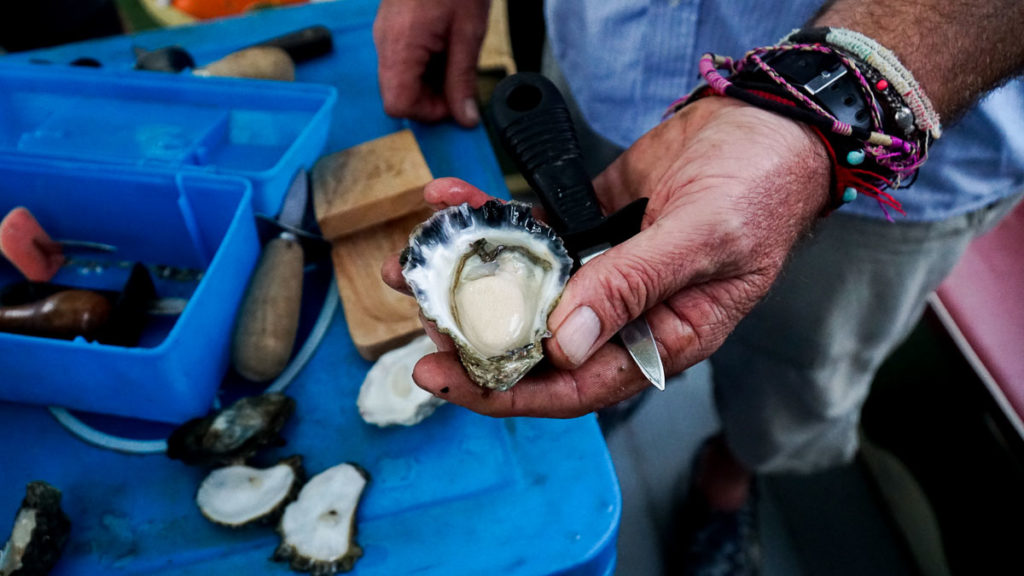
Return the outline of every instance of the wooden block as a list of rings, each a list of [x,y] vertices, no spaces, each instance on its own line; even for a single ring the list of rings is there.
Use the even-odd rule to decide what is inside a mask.
[[[403,249],[413,228],[434,213],[431,208],[421,202],[419,210],[360,233],[349,235],[334,242],[332,254],[340,294],[351,337],[360,355],[371,362],[384,353],[407,342],[422,332],[419,316],[419,308],[414,298],[394,291],[381,281],[380,268],[384,260]]]
[[[332,258],[345,316],[354,345],[363,358],[373,361],[386,351],[403,344],[422,332],[418,306],[413,298],[396,292],[383,283],[380,273],[381,263],[406,247],[411,230],[434,212],[422,199],[422,188],[432,177],[413,134],[407,129],[322,158],[313,169],[313,196],[317,219],[325,236],[332,242]]]
[[[517,70],[516,65],[512,51],[508,20],[508,14],[506,0],[494,0],[491,5],[487,30],[482,44],[478,62],[478,70],[484,72],[499,71],[505,76],[514,74]]]
[[[320,227],[326,239],[332,240],[368,229],[416,210],[422,205],[422,187],[433,179],[411,130],[403,130],[324,157],[318,161],[313,171],[314,205]]]

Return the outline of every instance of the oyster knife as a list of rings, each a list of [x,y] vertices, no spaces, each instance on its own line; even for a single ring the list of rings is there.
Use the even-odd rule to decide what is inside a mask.
[[[491,108],[494,124],[503,146],[537,195],[547,214],[547,221],[562,238],[577,268],[609,248],[624,241],[639,232],[647,200],[642,197],[607,217],[601,210],[590,178],[583,163],[582,155],[569,111],[561,94],[550,80],[536,73],[519,73],[507,77],[498,84],[492,97]],[[665,379],[663,365],[652,333],[645,317],[641,315],[627,324],[619,333],[622,342],[646,378],[656,387],[663,391]]]

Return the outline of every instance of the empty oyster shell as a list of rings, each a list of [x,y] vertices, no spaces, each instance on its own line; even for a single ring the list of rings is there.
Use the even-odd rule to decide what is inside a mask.
[[[364,379],[357,398],[357,406],[362,419],[368,423],[383,427],[394,425],[410,426],[418,423],[433,413],[444,401],[417,386],[412,379],[412,371],[417,361],[424,356],[437,351],[436,345],[424,334],[403,346],[390,351],[381,356],[371,368]]]
[[[310,479],[300,492],[298,498],[286,508],[278,527],[281,541],[273,556],[274,561],[289,561],[292,569],[323,576],[351,570],[358,558],[362,556],[362,550],[355,541],[355,518],[361,496],[368,481],[368,474],[355,464],[343,463],[326,470]]]
[[[168,439],[167,456],[190,465],[229,464],[242,462],[266,446],[285,444],[279,433],[294,412],[295,404],[294,399],[279,393],[269,393],[261,395],[241,398],[230,406],[214,414],[188,421],[172,432]]]
[[[425,317],[434,322],[439,330],[451,336],[457,347],[460,359],[471,379],[481,386],[501,390],[510,388],[543,357],[542,338],[549,336],[546,319],[555,306],[568,279],[572,263],[559,237],[549,227],[531,217],[529,205],[512,202],[505,204],[491,200],[475,210],[466,203],[439,211],[413,231],[403,258],[403,273],[417,300]]]
[[[278,519],[287,505],[296,497],[304,479],[301,456],[292,456],[269,468],[259,469],[243,465],[235,465],[213,470],[201,483],[196,496],[196,503],[203,515],[213,523],[232,527],[238,527],[255,522],[272,523]]]
[[[11,535],[5,546],[0,551],[0,576],[44,575],[48,573],[57,562],[70,532],[70,521],[60,506],[62,494],[58,489],[43,481],[33,481],[26,486],[26,495],[16,516]]]

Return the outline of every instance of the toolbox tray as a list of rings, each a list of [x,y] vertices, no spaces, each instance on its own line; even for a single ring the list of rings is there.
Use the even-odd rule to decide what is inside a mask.
[[[0,332],[0,399],[24,403],[52,404],[85,411],[173,423],[206,413],[226,372],[235,314],[260,250],[254,212],[276,213],[290,182],[300,168],[308,169],[321,153],[336,93],[328,86],[51,66],[0,65],[0,214],[19,206],[27,207],[53,239],[98,242],[116,247],[111,254],[64,250],[78,265],[66,265],[51,282],[78,288],[120,291],[134,261],[149,266],[159,298],[186,298],[188,303],[179,317],[149,316],[138,346],[122,347],[78,339],[69,341]],[[21,274],[5,259],[0,259],[0,289],[22,280]]]

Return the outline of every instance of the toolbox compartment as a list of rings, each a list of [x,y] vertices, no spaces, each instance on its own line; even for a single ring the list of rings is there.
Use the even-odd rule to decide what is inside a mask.
[[[160,298],[185,298],[188,303],[179,316],[148,315],[139,345],[126,348],[78,338],[70,341],[0,332],[0,400],[59,406],[91,412],[174,423],[206,413],[227,371],[235,314],[260,251],[255,214],[276,214],[292,178],[301,169],[308,169],[321,153],[336,93],[331,87],[247,80],[199,78],[171,74],[0,64],[0,217],[19,205],[28,208],[53,239],[98,242],[117,248],[111,253],[64,249],[74,263],[65,266],[51,282],[78,288],[121,291],[133,263],[147,264]],[[23,280],[17,269],[0,257],[0,290]]]

